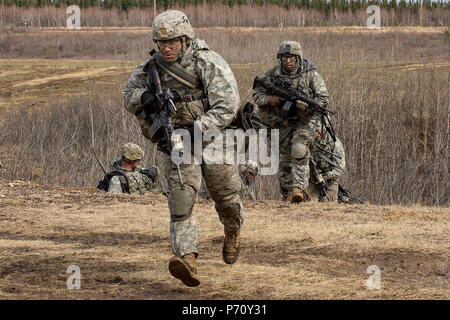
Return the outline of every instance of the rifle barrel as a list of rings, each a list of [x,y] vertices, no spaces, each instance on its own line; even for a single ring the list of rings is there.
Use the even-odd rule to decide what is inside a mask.
[[[320,151],[322,151],[331,155],[337,158],[342,159],[342,157],[332,152],[327,150],[324,148],[322,148],[316,141],[316,147],[320,149]]]
[[[281,87],[266,79],[262,79],[256,76],[254,80],[253,89],[255,89],[259,85],[263,87],[271,93],[284,98],[289,101],[294,102],[298,100],[302,101],[308,104],[308,106],[314,111],[326,115],[331,114],[335,114],[335,112],[327,109],[321,106],[318,102],[313,99],[308,98],[307,94],[301,89],[295,90],[290,89]]]

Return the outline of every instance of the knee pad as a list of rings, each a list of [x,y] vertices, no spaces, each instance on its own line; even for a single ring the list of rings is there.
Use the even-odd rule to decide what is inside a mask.
[[[180,186],[176,185],[173,189],[170,190],[168,198],[168,204],[171,216],[171,221],[183,221],[187,219],[191,216],[195,200],[195,192],[193,188],[185,184],[185,190],[181,190]]]
[[[306,158],[309,158],[309,149],[305,144],[296,142],[298,143],[296,143],[293,144],[291,150],[291,154],[292,158],[298,161],[300,161]]]
[[[241,215],[242,208],[242,204],[239,202],[234,202],[232,203],[227,203],[219,205],[216,205],[216,209],[220,216],[224,217],[225,218],[237,217]]]

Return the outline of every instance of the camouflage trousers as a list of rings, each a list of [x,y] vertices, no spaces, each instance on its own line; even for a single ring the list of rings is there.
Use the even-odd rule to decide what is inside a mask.
[[[327,181],[328,187],[329,185],[329,190],[327,191],[328,195],[328,199],[326,196],[321,196],[319,192],[318,185],[314,183],[310,182],[310,188],[311,200],[315,202],[338,202],[338,188],[339,184],[336,179],[332,181]]]
[[[310,172],[309,163],[311,145],[313,141],[315,126],[313,121],[308,122],[299,122],[296,127],[291,127],[281,128],[279,133],[280,141],[279,151],[280,155],[278,178],[282,195],[286,198],[288,193],[293,187],[298,188],[301,190],[305,190],[308,186]],[[304,146],[305,150],[305,157],[301,160],[293,158],[293,148],[294,144],[300,144]]]
[[[243,222],[244,218],[243,207],[239,195],[241,188],[241,182],[236,165],[230,164],[181,164],[180,167],[185,188],[185,191],[181,190],[179,179],[175,164],[171,163],[171,167],[168,171],[168,179],[169,193],[168,200],[171,217],[170,228],[170,238],[172,249],[175,255],[180,257],[184,255],[192,252],[198,255],[198,242],[197,227],[195,219],[193,215],[193,208],[197,193],[200,191],[203,176],[207,190],[215,203],[215,208],[218,213],[219,219],[226,229],[231,230],[239,230]]]

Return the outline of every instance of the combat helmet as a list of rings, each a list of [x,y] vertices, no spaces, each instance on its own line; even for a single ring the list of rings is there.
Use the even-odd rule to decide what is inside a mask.
[[[155,17],[152,24],[152,31],[153,41],[164,40],[168,40],[172,39],[186,36],[192,39],[195,35],[194,31],[186,15],[182,12],[175,10],[168,10],[163,12]]]
[[[144,156],[144,151],[137,145],[133,143],[128,143],[123,146],[122,153],[122,157],[123,157],[131,161],[141,160]]]
[[[299,42],[287,40],[282,42],[279,47],[277,55],[277,58],[280,59],[282,55],[287,54],[297,55],[300,59],[302,58],[303,54],[301,46]]]

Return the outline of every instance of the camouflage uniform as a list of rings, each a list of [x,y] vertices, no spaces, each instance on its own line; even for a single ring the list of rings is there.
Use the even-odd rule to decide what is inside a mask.
[[[326,177],[326,182],[330,189],[328,192],[329,200],[324,196],[320,196],[317,184],[314,179],[310,179],[311,185],[310,191],[312,200],[321,202],[324,201],[338,202],[338,179],[345,169],[346,164],[345,159],[345,152],[342,143],[337,137],[335,142],[329,133],[325,132],[324,137],[317,143],[321,148],[333,153],[333,155],[323,151],[316,147],[313,150],[313,157],[315,161],[318,172],[324,177]],[[338,166],[335,166],[322,158],[325,158]]]
[[[154,184],[146,175],[142,174],[137,170],[132,171],[124,168],[120,168],[115,170],[122,172],[126,176],[129,186],[129,190],[131,194],[144,194],[145,192],[154,188]],[[122,178],[119,176],[113,176],[110,181],[109,186],[108,192],[117,193],[122,193],[122,184],[120,180]]]
[[[207,44],[203,41],[193,37],[193,31],[189,27],[187,33],[191,41],[189,46],[183,45],[183,52],[178,62],[184,70],[199,78],[201,84],[200,88],[193,88],[179,81],[158,66],[162,89],[170,88],[175,94],[175,104],[178,111],[172,112],[172,117],[174,128],[183,128],[185,124],[197,120],[201,120],[203,131],[210,129],[224,130],[235,118],[239,105],[239,94],[236,80],[229,66],[220,55],[210,50]],[[207,188],[213,200],[221,222],[229,230],[239,230],[243,222],[244,217],[243,210],[239,195],[241,185],[237,168],[234,164],[179,164],[186,189],[181,190],[175,164],[171,162],[171,168],[167,171],[169,192],[168,203],[171,216],[170,227],[170,236],[172,248],[175,255],[179,257],[192,253],[198,254],[198,244],[196,223],[192,214],[195,198],[200,189],[203,176]],[[137,67],[128,81],[123,92],[124,107],[130,112],[136,115],[140,123],[144,135],[149,138],[148,131],[149,125],[142,115],[142,94],[148,90],[152,90],[151,80],[147,74],[148,60]],[[169,10],[156,17],[153,23],[153,39],[163,39],[174,30],[180,27],[180,11]],[[181,24],[188,22],[183,13]]]
[[[278,176],[281,191],[284,197],[287,197],[287,193],[295,187],[303,191],[308,188],[310,147],[314,137],[315,122],[320,121],[319,115],[308,112],[299,112],[295,115],[284,118],[280,116],[282,104],[276,108],[268,106],[268,94],[266,89],[260,86],[256,86],[253,98],[259,109],[262,122],[271,128],[279,129],[280,145],[280,166]],[[298,69],[292,73],[285,72],[282,67],[281,62],[276,66],[266,71],[263,75],[262,79],[280,80],[288,84],[291,89],[301,88],[306,92],[309,98],[312,98],[323,107],[326,107],[329,101],[328,91],[322,78],[316,70],[312,63],[300,55]],[[287,44],[294,45],[300,47],[297,42],[290,41],[286,41],[281,44],[280,49]]]
[[[244,164],[240,165],[239,166],[239,171],[241,178],[242,188],[242,192],[243,196],[247,196],[253,201],[257,200],[256,199],[254,187],[255,185],[255,180],[259,173],[259,167],[257,163],[253,161],[249,160]],[[246,177],[247,174],[251,174],[254,178],[253,177],[253,181],[248,181]]]
[[[112,171],[118,171],[124,174],[125,178],[123,176],[115,175],[110,179],[109,184],[108,192],[117,193],[123,193],[122,185],[128,183],[130,194],[138,193],[143,195],[148,190],[154,189],[154,182],[146,175],[141,173],[142,167],[142,163],[134,170],[127,169],[122,167],[122,161],[132,161],[141,160],[144,156],[144,151],[137,145],[133,143],[126,143],[122,149],[122,157],[114,159],[111,163]],[[155,166],[156,172],[158,172],[158,170]],[[155,181],[157,177],[155,174]]]

